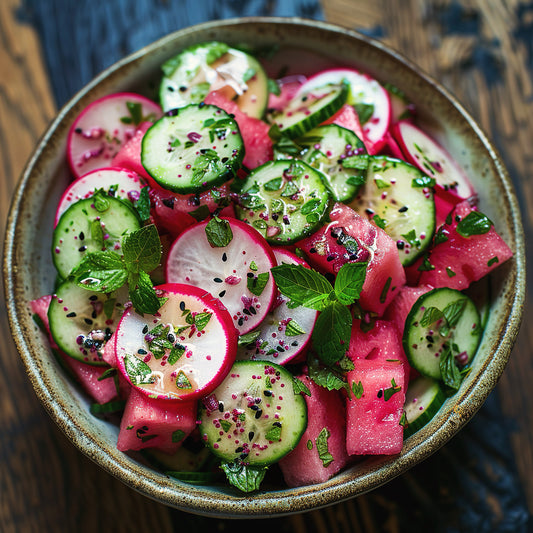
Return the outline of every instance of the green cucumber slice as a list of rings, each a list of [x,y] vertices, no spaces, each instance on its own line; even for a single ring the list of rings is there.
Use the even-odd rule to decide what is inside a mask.
[[[414,304],[406,319],[403,340],[404,349],[410,364],[423,375],[442,381],[440,363],[450,350],[458,365],[462,367],[470,363],[476,352],[482,335],[481,319],[478,311],[473,302],[469,297],[457,290],[448,288],[436,288],[422,295]]]
[[[445,401],[446,396],[439,382],[431,378],[423,376],[419,376],[410,382],[406,394],[404,408],[407,424],[404,430],[404,438],[408,437],[416,432],[428,423],[438,411]]]
[[[349,85],[344,82],[340,84],[329,84],[316,88],[305,89],[305,84],[283,110],[272,114],[270,118],[272,123],[276,125],[282,133],[291,138],[296,138],[302,136],[335,114],[347,100],[349,89]]]
[[[116,328],[124,310],[124,303],[128,298],[127,288],[122,288],[115,292],[108,295],[78,287],[73,281],[67,280],[58,287],[51,301],[48,312],[51,335],[59,348],[69,356],[88,364],[97,365],[106,365],[102,357],[104,347]]]
[[[365,165],[351,164],[352,156],[366,154],[366,149],[363,142],[352,131],[334,124],[318,126],[296,141],[303,149],[298,158],[324,173],[327,185],[335,201],[348,202],[354,198],[365,181],[366,177]]]
[[[401,160],[385,156],[375,156],[368,159],[369,163],[366,176],[366,183],[356,198],[349,204],[352,209],[372,220],[396,241],[402,265],[408,266],[415,262],[430,247],[435,230],[435,204],[429,179],[417,168]]]
[[[129,201],[125,201],[103,194],[97,193],[89,198],[80,200],[69,207],[62,215],[53,233],[52,246],[53,261],[60,277],[66,279],[74,267],[82,260],[86,253],[104,250],[120,251],[121,238],[127,231],[134,231],[140,228],[140,222],[137,214]]]
[[[268,78],[261,64],[252,56],[242,51],[230,47],[225,43],[213,41],[194,45],[168,60],[161,66],[164,74],[160,87],[160,101],[164,111],[183,107],[192,103],[200,103],[210,91],[219,91],[237,104],[239,108],[250,117],[262,118],[268,102]]]
[[[235,461],[252,465],[265,466],[278,461],[296,447],[307,425],[307,409],[305,399],[293,390],[293,376],[288,370],[276,364],[262,361],[236,361],[228,375],[209,400],[200,403],[200,431],[205,441],[214,454],[229,462]],[[205,407],[210,403],[214,403],[214,409]]]
[[[303,162],[296,160],[278,160],[268,162],[254,170],[242,184],[236,208],[237,216],[242,220],[249,223],[256,229],[272,244],[290,244],[308,235],[317,229],[326,215],[330,196],[322,173]]]
[[[244,146],[237,124],[233,118],[217,106],[201,104],[188,105],[175,111],[172,116],[166,115],[156,122],[145,134],[142,141],[141,160],[145,169],[161,187],[182,194],[196,193],[219,185],[233,178],[240,167],[244,156]]]

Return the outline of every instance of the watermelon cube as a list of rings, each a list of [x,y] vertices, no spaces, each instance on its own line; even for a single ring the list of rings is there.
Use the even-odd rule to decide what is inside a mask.
[[[325,273],[336,274],[344,263],[368,261],[366,276],[359,302],[363,309],[381,316],[398,291],[405,285],[405,273],[401,264],[396,244],[389,235],[347,206],[337,202],[330,213],[330,223],[297,244],[305,253],[312,266]]]
[[[346,450],[346,424],[344,403],[339,392],[334,390],[330,391],[314,383],[308,376],[298,376],[311,391],[311,396],[304,395],[307,404],[308,416],[308,423],[307,428],[295,449],[278,462],[288,487],[293,487],[320,483],[328,480],[346,465],[349,459]],[[327,441],[327,454],[323,452],[321,457],[319,451]]]
[[[364,134],[357,113],[352,105],[344,104],[339,110],[322,124],[334,124],[350,130],[354,132],[358,138],[364,142]]]
[[[347,373],[347,377],[351,393],[346,405],[347,423],[347,433],[346,446],[348,455],[381,454],[390,455],[400,453],[403,443],[403,427],[400,423],[405,399],[405,366],[402,362],[362,359],[354,360],[355,368]]]
[[[268,133],[270,126],[264,122],[256,118],[250,117],[240,110],[238,106],[234,101],[230,100],[220,92],[214,91],[207,95],[203,102],[214,105],[233,115],[238,125],[244,143],[245,153],[243,165],[250,169],[253,169],[265,163],[273,158],[273,145]]]
[[[459,290],[465,289],[473,282],[482,278],[513,255],[511,250],[495,230],[493,226],[485,233],[463,236],[457,230],[458,224],[471,214],[478,211],[466,200],[456,205],[446,223],[440,227],[438,235],[447,239],[435,245],[429,256],[429,262],[435,268],[422,272],[420,279],[420,284],[427,284],[436,288],[447,287]]]
[[[117,447],[120,451],[137,450],[148,448],[155,448],[169,454],[175,453],[187,436],[193,431],[196,426],[197,405],[195,401],[185,402],[153,399],[132,387],[121,421]]]

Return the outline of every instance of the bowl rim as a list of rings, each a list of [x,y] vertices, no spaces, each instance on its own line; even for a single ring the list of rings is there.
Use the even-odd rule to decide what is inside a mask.
[[[334,24],[297,17],[244,17],[205,22],[179,30],[157,40],[120,60],[104,70],[73,96],[60,110],[43,135],[25,167],[13,195],[7,222],[4,249],[4,287],[9,321],[12,335],[34,389],[50,415],[78,448],[100,466],[132,488],[149,497],[178,509],[208,516],[227,517],[255,517],[280,516],[320,508],[352,498],[374,489],[404,472],[436,451],[453,437],[460,428],[464,426],[481,406],[500,377],[507,363],[519,330],[525,297],[525,243],[520,212],[511,180],[499,154],[477,123],[453,95],[434,79],[400,53],[379,41],[358,32]],[[499,339],[494,354],[484,362],[479,372],[479,379],[457,393],[456,409],[431,432],[422,430],[404,441],[404,449],[400,455],[393,456],[375,471],[371,466],[353,480],[346,472],[323,484],[248,495],[229,496],[221,492],[215,495],[198,486],[184,484],[129,460],[128,456],[102,448],[92,434],[78,425],[65,406],[57,400],[46,385],[44,377],[40,372],[25,341],[19,317],[22,308],[16,298],[18,278],[15,258],[17,254],[16,230],[20,221],[20,212],[27,183],[43,151],[55,130],[75,104],[106,78],[138,59],[188,34],[229,26],[257,24],[299,25],[322,31],[338,33],[375,48],[418,76],[451,103],[474,132],[488,154],[503,187],[512,215],[512,233],[515,239],[514,269],[511,273],[515,286],[504,325],[506,335]]]

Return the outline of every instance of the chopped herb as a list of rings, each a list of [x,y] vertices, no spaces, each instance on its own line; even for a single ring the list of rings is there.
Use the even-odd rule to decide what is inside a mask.
[[[354,104],[354,108],[358,116],[360,124],[363,125],[370,120],[374,112],[374,104],[367,104],[360,102]]]
[[[354,395],[357,399],[361,398],[364,392],[363,386],[361,381],[360,380],[357,384],[354,380],[354,382],[352,382],[352,391]]]
[[[315,441],[316,446],[319,457],[322,462],[324,467],[329,466],[334,460],[333,456],[329,453],[328,446],[328,440],[330,436],[330,433],[327,428],[324,427],[320,432],[318,436]]]
[[[260,296],[265,288],[269,280],[269,272],[264,272],[252,277],[247,277],[247,287],[250,292],[257,296]]]
[[[208,223],[205,228],[206,237],[211,247],[225,247],[231,242],[233,235],[230,224],[227,220],[223,220],[217,217],[213,217]]]
[[[471,211],[469,214],[458,222],[456,229],[459,234],[464,237],[471,237],[469,236],[484,234],[488,233],[493,225],[492,221],[485,215],[477,211]]]
[[[397,385],[394,378],[392,378],[391,381],[391,387],[383,390],[383,392],[384,400],[387,401],[395,394],[401,391],[401,386]]]
[[[299,379],[295,377],[293,377],[293,391],[295,395],[302,393],[308,396],[311,396],[311,393],[308,387]]]
[[[414,178],[411,183],[411,187],[416,188],[430,188],[435,186],[436,184],[436,179],[425,175],[417,178]]]
[[[290,337],[291,336],[296,336],[301,335],[306,333],[306,331],[293,319],[291,319],[287,324],[285,330],[285,335]]]

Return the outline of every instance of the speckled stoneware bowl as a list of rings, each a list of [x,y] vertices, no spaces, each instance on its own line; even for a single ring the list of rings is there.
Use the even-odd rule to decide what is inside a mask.
[[[367,492],[392,479],[432,454],[456,434],[477,411],[502,374],[519,329],[525,290],[525,258],[523,234],[518,206],[509,177],[498,154],[472,118],[452,96],[408,61],[382,44],[354,32],[324,23],[297,19],[251,18],[208,23],[180,31],[162,39],[112,66],[76,95],[61,111],[44,136],[24,172],[14,197],[6,235],[4,272],[9,315],[14,338],[37,394],[52,417],[79,449],[106,470],[134,489],[154,499],[179,509],[207,515],[231,517],[283,515],[323,507]],[[226,486],[193,486],[168,477],[116,449],[117,427],[93,417],[89,412],[89,400],[66,376],[52,355],[43,336],[33,322],[26,302],[53,291],[55,274],[51,259],[50,246],[55,207],[69,179],[65,150],[68,129],[76,116],[88,103],[108,93],[132,89],[147,92],[157,84],[160,63],[192,43],[213,39],[259,46],[279,45],[284,48],[302,48],[306,56],[283,53],[283,60],[292,61],[299,57],[296,69],[312,67],[317,70],[328,64],[353,65],[401,88],[417,106],[421,124],[440,140],[465,168],[479,193],[481,209],[497,224],[497,228],[515,253],[514,258],[496,271],[491,280],[490,318],[471,372],[456,395],[450,398],[428,426],[406,440],[401,455],[367,458],[323,484],[293,489],[269,487],[255,494],[243,495]],[[318,55],[309,62],[309,52]]]

